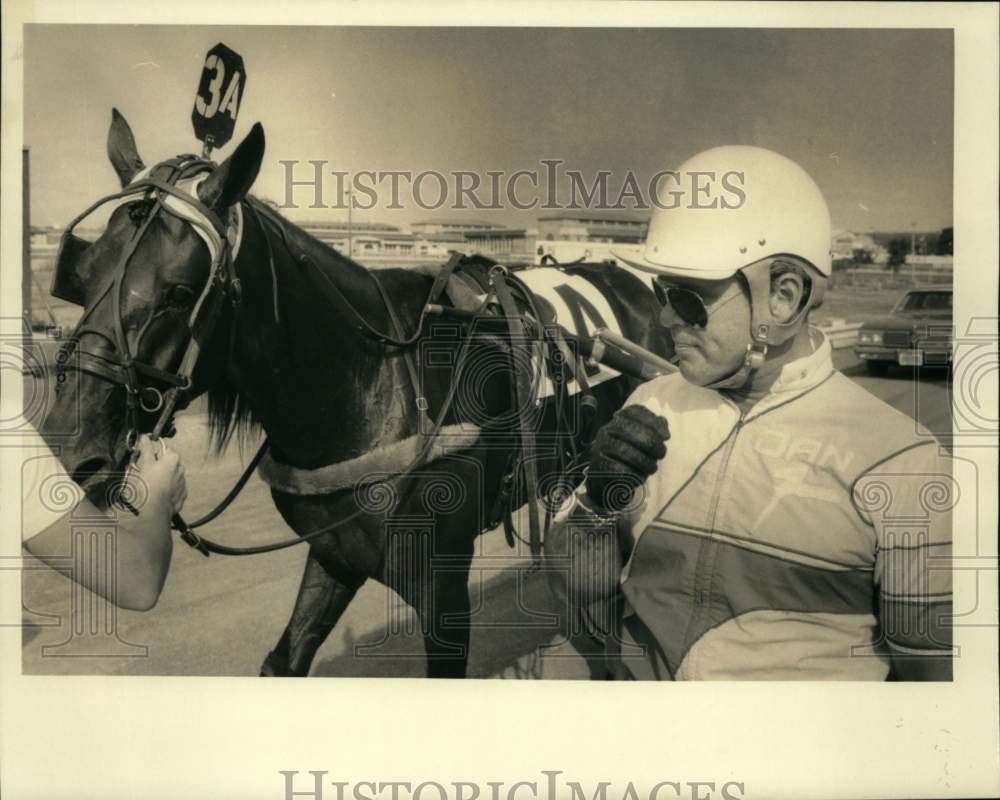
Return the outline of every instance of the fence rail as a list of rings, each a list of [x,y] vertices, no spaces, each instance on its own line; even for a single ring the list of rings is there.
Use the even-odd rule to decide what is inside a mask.
[[[892,289],[905,289],[917,286],[937,286],[950,285],[953,281],[953,271],[936,267],[918,268],[906,264],[894,272],[886,269],[858,268],[834,272],[831,277],[831,287],[853,286],[870,288],[875,290]]]

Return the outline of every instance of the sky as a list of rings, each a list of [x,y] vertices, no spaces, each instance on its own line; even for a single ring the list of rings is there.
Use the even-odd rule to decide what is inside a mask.
[[[221,40],[243,56],[248,77],[233,141],[212,156],[223,159],[258,120],[266,130],[267,150],[253,193],[285,203],[285,161],[299,161],[296,179],[311,177],[310,159],[326,161],[325,170],[538,171],[541,159],[562,159],[562,169],[579,169],[589,182],[599,169],[611,171],[612,197],[629,170],[644,184],[656,171],[673,168],[700,150],[723,144],[748,144],[771,148],[798,162],[814,177],[827,199],[835,227],[859,231],[935,230],[951,224],[953,151],[953,44],[950,30],[882,30],[260,27],[30,25],[25,35],[25,142],[31,149],[31,224],[64,224],[93,200],[118,188],[104,149],[112,106],[127,117],[147,165],[183,152],[200,151],[189,120],[206,51]],[[386,183],[379,207],[354,212],[354,220],[400,224],[446,216],[532,228],[541,210],[426,210],[415,206],[404,189],[401,209],[390,208]],[[296,188],[292,199],[303,207],[284,212],[296,221],[346,221],[345,209],[309,209],[313,191]],[[335,202],[336,180],[324,179],[324,201]],[[427,182],[424,196],[435,199],[436,183]],[[523,182],[519,196],[532,196]]]

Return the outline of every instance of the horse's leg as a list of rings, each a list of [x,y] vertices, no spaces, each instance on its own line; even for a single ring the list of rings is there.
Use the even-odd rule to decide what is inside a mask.
[[[260,674],[265,677],[278,677],[282,676],[303,677],[308,674],[315,654],[335,625],[357,592],[358,587],[346,585],[333,578],[310,551],[292,615],[275,649],[267,655]]]
[[[396,592],[415,612],[420,622],[426,657],[428,677],[465,677],[470,641],[470,602],[468,590],[468,576],[471,553],[460,556],[452,555],[436,570],[428,539],[404,534],[397,536],[390,534],[384,583]]]
[[[438,570],[432,575],[430,587],[424,587],[425,593],[429,588],[430,602],[426,601],[415,607],[421,619],[427,662],[427,676],[433,678],[465,678],[467,671],[470,641],[470,601],[468,587],[468,570],[452,570]]]

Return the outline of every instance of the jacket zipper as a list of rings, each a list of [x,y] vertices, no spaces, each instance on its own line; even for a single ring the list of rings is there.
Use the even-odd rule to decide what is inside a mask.
[[[702,542],[696,564],[693,606],[684,642],[685,650],[689,645],[692,632],[710,607],[711,588],[717,545],[713,537],[721,496],[722,489],[736,441],[746,421],[746,414],[740,410],[740,416],[727,437],[728,441],[724,449],[710,505],[710,516],[708,522],[709,536]],[[692,664],[692,670],[696,672],[696,667]]]

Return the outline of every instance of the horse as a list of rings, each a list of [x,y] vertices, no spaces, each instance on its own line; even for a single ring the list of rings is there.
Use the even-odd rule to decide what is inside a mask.
[[[515,396],[509,358],[512,333],[495,331],[473,343],[453,325],[435,325],[425,318],[435,275],[412,269],[369,270],[312,236],[250,193],[265,153],[264,131],[259,122],[221,164],[192,157],[173,159],[146,169],[126,119],[114,109],[108,136],[108,155],[124,193],[99,238],[89,246],[60,248],[56,279],[73,287],[84,316],[64,347],[78,354],[75,381],[60,381],[41,432],[66,430],[65,420],[79,412],[77,431],[59,442],[65,468],[95,502],[108,504],[108,490],[126,464],[139,433],[170,433],[169,415],[206,394],[210,434],[217,453],[233,441],[266,434],[272,468],[309,476],[337,464],[379,464],[378,456],[421,436],[421,426],[445,411],[441,424],[488,433],[402,472],[397,463],[378,478],[349,472],[346,483],[307,494],[271,484],[272,501],[289,527],[308,544],[309,552],[294,610],[282,636],[262,661],[262,676],[306,676],[321,644],[367,579],[383,582],[414,609],[422,627],[428,677],[465,677],[470,636],[468,576],[476,538],[498,522],[496,507],[506,493],[522,500],[527,492],[524,468],[509,487],[521,429],[510,413]],[[665,329],[655,323],[660,307],[648,284],[613,263],[567,268],[605,296],[625,337],[667,357],[673,350]],[[581,412],[582,392],[562,407],[547,400],[536,417],[539,437],[553,432],[560,416],[571,446],[586,446],[585,431],[565,428],[566,414],[575,413],[594,431],[621,406],[638,382],[621,374],[592,387],[590,406]],[[479,363],[461,381],[448,366],[429,366],[415,377],[413,365],[425,346],[437,353],[434,364]],[[537,481],[542,484],[567,464],[551,452],[538,458]],[[169,181],[192,166],[198,180],[190,196]]]

